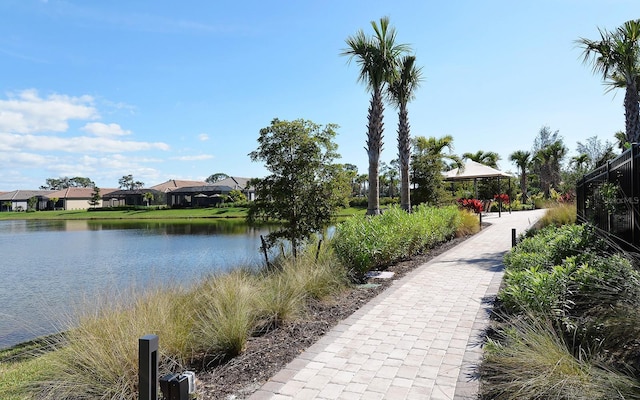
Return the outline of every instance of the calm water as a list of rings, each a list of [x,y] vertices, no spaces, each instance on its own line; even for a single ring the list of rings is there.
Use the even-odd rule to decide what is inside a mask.
[[[268,233],[267,229],[249,227],[242,223],[223,221],[211,223],[105,222],[83,221],[0,221],[0,349],[59,329],[62,317],[69,314],[82,299],[123,289],[148,287],[159,284],[179,282],[189,285],[205,275],[249,264],[257,267],[262,261],[259,251],[260,235]]]

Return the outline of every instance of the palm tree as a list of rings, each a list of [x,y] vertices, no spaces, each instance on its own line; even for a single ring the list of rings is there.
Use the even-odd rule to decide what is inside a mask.
[[[497,163],[500,159],[500,157],[497,153],[490,151],[487,152],[480,150],[475,153],[464,153],[462,156],[463,159],[467,159],[489,166],[494,168],[498,168]]]
[[[614,137],[616,141],[618,149],[622,152],[624,152],[629,146],[630,145],[627,139],[627,137],[624,131],[619,131],[615,132]]]
[[[551,187],[558,187],[560,182],[560,165],[567,152],[567,148],[563,144],[562,140],[556,140],[556,141],[537,151],[534,157],[540,172],[540,178],[541,184],[545,197],[549,198]]]
[[[400,191],[401,205],[402,210],[411,212],[409,166],[411,154],[410,128],[408,118],[407,104],[415,97],[414,93],[421,81],[421,68],[415,67],[415,56],[409,55],[402,58],[400,65],[399,76],[397,80],[389,85],[389,93],[393,103],[399,108],[398,125],[398,155],[400,163],[401,187]]]
[[[531,152],[519,150],[514,152],[509,156],[509,160],[515,163],[518,168],[520,168],[520,188],[522,192],[522,203],[526,203],[528,199],[527,196],[527,171],[530,165],[531,161]]]
[[[360,174],[355,178],[355,182],[358,186],[358,197],[367,191],[366,183],[368,182],[368,175],[366,174]]]
[[[453,137],[449,135],[440,138],[419,136],[413,139],[414,149],[412,157],[411,168],[413,176],[414,190],[414,198],[420,202],[424,202],[432,204],[438,204],[439,198],[442,193],[442,172],[449,168],[447,161],[452,162],[455,166],[462,167],[462,162],[458,156],[450,152],[453,150]],[[450,151],[445,153],[445,149]]]
[[[430,137],[426,138],[421,136],[414,138],[414,145],[417,150],[421,152],[426,152],[432,155],[436,155],[443,159],[448,159],[454,162],[458,165],[462,164],[460,158],[450,152],[454,149],[453,144],[453,137],[450,135],[446,135],[440,138]],[[449,154],[442,153],[445,149],[449,150]]]
[[[379,160],[383,142],[383,92],[388,82],[393,82],[396,78],[398,61],[401,55],[409,50],[409,46],[404,44],[396,44],[396,34],[395,29],[389,26],[389,17],[384,17],[379,20],[379,25],[374,21],[370,21],[374,31],[372,38],[368,36],[361,30],[346,39],[348,48],[343,51],[342,55],[349,56],[349,61],[355,59],[360,68],[359,81],[364,82],[371,92],[371,99],[368,114],[367,150],[369,161],[369,187],[367,215],[376,215],[380,213],[379,200]]]
[[[577,172],[582,173],[587,169],[587,167],[592,161],[588,154],[584,153],[572,157],[570,161],[570,165],[574,165],[576,169]]]
[[[639,92],[640,86],[640,20],[629,20],[612,32],[599,28],[600,40],[595,41],[584,38],[577,40],[578,45],[584,49],[584,63],[592,62],[594,73],[601,73],[603,78],[610,85],[610,89],[624,87],[625,91],[624,105],[625,111],[625,135],[629,143],[634,143],[640,141],[640,96]]]

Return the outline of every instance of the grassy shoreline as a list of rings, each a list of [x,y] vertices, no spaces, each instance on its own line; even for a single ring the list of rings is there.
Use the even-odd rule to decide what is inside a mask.
[[[120,220],[124,219],[131,220],[180,220],[199,219],[206,220],[229,219],[244,219],[247,215],[248,209],[244,207],[230,207],[228,208],[175,209],[161,209],[145,208],[129,210],[98,211],[80,210],[66,210],[26,212],[0,212],[0,221],[7,220]],[[336,217],[341,218],[348,217],[365,213],[366,208],[355,208],[351,207],[339,211]]]

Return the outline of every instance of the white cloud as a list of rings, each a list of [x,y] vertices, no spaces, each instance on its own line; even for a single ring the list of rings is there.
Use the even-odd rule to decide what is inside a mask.
[[[0,151],[0,159],[2,160],[1,165],[5,168],[15,169],[16,164],[32,168],[42,168],[46,167],[55,161],[55,157],[47,156],[38,154],[23,152],[5,151]]]
[[[112,136],[123,136],[132,134],[130,130],[123,130],[119,124],[112,123],[108,124],[103,123],[99,122],[92,122],[87,124],[80,129],[86,132],[91,133],[97,136],[105,137]]]
[[[18,151],[24,149],[35,151],[58,151],[72,153],[84,153],[88,152],[103,153],[130,152],[149,150],[169,150],[170,146],[162,142],[150,142],[124,141],[100,137],[78,137],[64,138],[52,136],[21,135],[4,133],[0,133],[0,150],[9,151]]]
[[[209,137],[207,134],[203,133],[199,135],[198,134],[198,139],[201,141],[206,141],[210,138]]]
[[[65,132],[68,128],[68,120],[93,120],[99,118],[99,114],[93,104],[93,97],[84,95],[79,97],[54,94],[42,99],[34,88],[20,92],[17,96],[9,93],[7,100],[0,100],[0,131],[23,134],[46,132]]]
[[[204,155],[181,156],[177,157],[171,157],[172,160],[185,161],[195,161],[206,160],[214,158],[214,156],[212,155],[206,155],[202,154]]]

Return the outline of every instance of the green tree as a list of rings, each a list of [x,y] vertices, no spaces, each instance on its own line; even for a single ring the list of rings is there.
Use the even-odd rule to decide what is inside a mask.
[[[131,174],[127,175],[126,175],[119,179],[119,186],[121,189],[130,190],[134,190],[139,189],[144,187],[144,183],[140,181],[135,181],[132,175]]]
[[[559,131],[552,132],[548,126],[543,126],[534,140],[534,144],[532,152],[533,163],[533,167],[539,178],[541,189],[547,199],[550,195],[550,189],[553,187],[557,189],[561,181],[561,164],[568,150],[564,144],[561,136],[559,136]]]
[[[397,195],[398,191],[399,175],[399,163],[397,159],[391,161],[389,165],[383,162],[380,169],[382,173],[380,176],[381,188],[381,192],[384,192],[386,196],[393,198]]]
[[[38,202],[38,199],[35,195],[27,200],[27,206],[28,204],[27,210],[35,211],[36,210],[36,206]]]
[[[218,182],[227,178],[230,176],[224,173],[214,173],[205,179],[206,182],[210,183],[214,183]]]
[[[522,194],[522,203],[526,203],[528,199],[527,176],[527,172],[530,166],[531,162],[531,153],[527,151],[519,150],[514,152],[509,156],[509,160],[515,163],[520,170],[520,187]]]
[[[400,165],[400,190],[401,208],[409,212],[411,211],[409,166],[411,155],[411,148],[410,129],[407,106],[408,102],[415,98],[415,91],[420,84],[422,77],[421,68],[416,67],[415,62],[415,56],[409,55],[402,58],[399,68],[397,79],[389,85],[388,91],[393,102],[398,107],[398,158]]]
[[[486,151],[480,150],[475,153],[471,153],[467,152],[462,155],[462,158],[474,161],[488,166],[494,168],[498,168],[497,162],[500,160],[500,156],[496,153],[491,151]]]
[[[86,177],[74,177],[69,180],[70,186],[71,187],[91,188],[95,187],[95,184],[90,178]]]
[[[369,163],[368,175],[369,179],[368,207],[367,215],[376,215],[380,214],[379,197],[379,159],[383,144],[383,114],[384,110],[383,97],[384,90],[387,84],[397,79],[397,66],[401,55],[409,50],[409,45],[396,43],[396,32],[394,28],[389,26],[389,17],[382,17],[378,23],[371,21],[371,25],[374,31],[374,36],[368,36],[361,30],[346,39],[348,48],[343,51],[342,55],[348,56],[350,61],[354,59],[360,68],[359,81],[364,83],[371,92],[370,106],[368,112],[367,151]]]
[[[608,161],[615,158],[616,156],[613,149],[613,144],[608,141],[603,142],[596,136],[588,137],[584,144],[578,140],[576,150],[579,155],[587,155],[587,160],[583,165],[587,171],[588,170],[604,165]]]
[[[6,210],[7,211],[11,211],[13,203],[10,201],[6,201],[2,202],[2,208]]]
[[[366,194],[368,189],[367,185],[368,181],[368,175],[366,174],[359,174],[355,179],[355,181],[358,186],[358,196],[362,196]]]
[[[345,172],[348,176],[350,182],[352,194],[352,196],[357,196],[359,193],[359,186],[356,181],[358,174],[358,169],[356,165],[348,163],[344,163],[343,166]]]
[[[314,233],[321,231],[330,221],[340,203],[349,195],[349,184],[346,180],[346,192],[340,196],[336,195],[336,182],[339,169],[332,163],[337,156],[337,145],[333,142],[337,125],[329,124],[322,126],[306,120],[284,121],[274,119],[268,127],[261,129],[258,141],[258,148],[248,154],[253,162],[262,161],[271,175],[255,180],[256,200],[251,204],[248,215],[249,221],[274,219],[282,222],[282,227],[267,236],[267,243],[270,247],[282,240],[289,240],[295,258],[299,247]]]
[[[614,137],[617,148],[622,152],[626,150],[631,146],[627,139],[627,137],[624,131],[618,131],[614,133]]]
[[[72,187],[77,187],[90,188],[95,186],[95,184],[90,178],[86,177],[76,177],[72,178],[64,177],[58,178],[47,178],[45,185],[40,186],[40,189],[47,190],[60,190]]]
[[[151,202],[153,201],[155,197],[153,193],[151,192],[146,192],[143,194],[143,198],[145,202],[147,207],[150,206]]]
[[[60,198],[54,197],[53,197],[48,200],[50,200],[52,205],[52,209],[55,210],[56,208],[56,204],[58,203],[59,199]]]
[[[436,205],[441,203],[445,193],[442,183],[442,172],[449,169],[448,162],[451,162],[456,165],[461,167],[462,163],[459,157],[451,152],[453,149],[453,136],[447,135],[440,138],[418,136],[413,141],[414,145],[414,149],[412,157],[411,168],[413,177],[412,181],[415,186],[412,197],[416,200],[416,204],[425,203]]]
[[[236,189],[230,191],[228,196],[232,202],[246,201],[247,199],[246,195],[240,190]]]
[[[88,200],[88,204],[93,208],[100,204],[101,201],[100,188],[96,186],[94,186],[92,194],[90,200]]]
[[[583,62],[592,64],[594,73],[601,74],[604,81],[610,86],[610,90],[617,88],[625,88],[624,106],[625,112],[625,133],[628,143],[634,143],[640,141],[640,96],[639,92],[640,86],[640,20],[629,20],[613,31],[598,28],[601,40],[591,40],[582,37],[576,42],[583,50]]]

